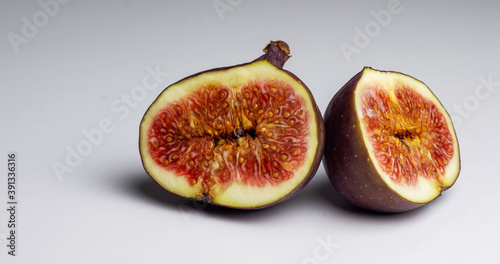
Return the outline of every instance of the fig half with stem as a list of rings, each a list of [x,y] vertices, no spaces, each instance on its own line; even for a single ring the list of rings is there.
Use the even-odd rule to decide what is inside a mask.
[[[380,71],[366,67],[339,90],[329,104],[324,116],[326,132],[326,139],[323,163],[332,184],[341,195],[353,204],[363,208],[383,212],[404,212],[429,203],[454,184],[458,176],[460,168],[460,159],[458,142],[451,119],[442,104],[425,84],[407,75],[398,72]]]
[[[282,68],[289,57],[289,47],[284,41],[271,41],[264,50],[265,54],[249,63],[201,72],[181,80],[167,87],[146,111],[140,126],[139,147],[143,165],[148,174],[163,188],[179,196],[227,207],[247,209],[263,208],[292,197],[308,183],[317,171],[323,154],[324,140],[324,126],[321,114],[310,91],[298,77]]]

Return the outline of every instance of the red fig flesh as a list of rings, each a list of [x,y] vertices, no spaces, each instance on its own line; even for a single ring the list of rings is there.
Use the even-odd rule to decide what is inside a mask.
[[[321,115],[310,91],[296,76],[282,68],[289,55],[288,45],[281,41],[273,41],[263,50],[267,53],[251,63],[206,71],[186,78],[166,88],[146,112],[140,126],[140,152],[144,167],[151,177],[165,189],[180,196],[228,207],[252,209],[266,207],[291,197],[306,185],[315,174],[322,157],[324,141],[324,127]]]

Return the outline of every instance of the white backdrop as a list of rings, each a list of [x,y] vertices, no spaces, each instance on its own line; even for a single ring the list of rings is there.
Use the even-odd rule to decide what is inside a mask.
[[[2,1],[0,12],[0,194],[0,208],[8,208],[8,153],[16,153],[15,228],[9,228],[10,210],[0,209],[0,263],[393,263],[500,263],[500,216],[499,210],[500,191],[499,132],[500,66],[499,1],[413,1],[409,0],[353,1],[262,1],[236,0],[142,1],[125,0],[100,1],[41,0],[37,1]],[[257,58],[268,41],[283,39],[290,45],[292,57],[284,67],[301,78],[312,91],[322,112],[339,88],[365,66],[403,72],[423,81],[432,89],[454,119],[461,148],[462,170],[457,183],[433,203],[408,213],[391,215],[369,213],[352,207],[333,190],[322,167],[308,186],[292,199],[262,211],[242,211],[195,204],[172,195],[158,187],[143,170],[138,150],[138,127],[143,114],[163,88],[188,75],[207,69],[246,62]],[[15,257],[8,255],[10,241],[15,241]],[[144,88],[143,80],[149,78],[154,85],[151,89]],[[9,239],[11,230],[15,232],[15,240]],[[97,133],[103,137],[88,138]]]

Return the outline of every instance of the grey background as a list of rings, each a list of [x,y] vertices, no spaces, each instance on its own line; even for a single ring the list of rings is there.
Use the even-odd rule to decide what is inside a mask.
[[[499,2],[487,1],[393,1],[293,1],[206,0],[171,1],[67,1],[2,1],[0,9],[0,158],[0,209],[7,205],[7,152],[18,152],[18,257],[8,256],[6,246],[7,210],[0,210],[0,263],[369,263],[498,263],[500,259],[499,201],[500,197],[499,126],[500,67]],[[313,180],[300,194],[285,203],[260,211],[236,211],[196,204],[171,195],[160,189],[143,171],[137,145],[139,124],[144,112],[164,87],[188,75],[211,68],[247,62],[261,55],[261,50],[269,41],[279,39],[288,42],[293,56],[284,67],[300,77],[311,89],[322,112],[338,89],[365,66],[407,73],[425,82],[438,97],[454,119],[461,149],[462,169],[457,183],[433,203],[405,214],[383,215],[364,212],[349,205],[333,191],[322,166]],[[79,147],[88,151],[68,167],[71,171],[58,176],[53,164],[67,164],[66,158]],[[111,127],[89,150],[85,134],[100,128],[100,122],[109,122]],[[140,87],[151,70],[160,72],[151,91]],[[341,47],[348,44],[358,51],[346,57]]]

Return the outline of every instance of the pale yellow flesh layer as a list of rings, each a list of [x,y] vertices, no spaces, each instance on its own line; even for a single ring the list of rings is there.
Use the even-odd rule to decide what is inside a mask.
[[[238,91],[250,81],[256,79],[263,79],[278,80],[286,83],[292,87],[298,97],[305,98],[305,110],[310,116],[310,122],[307,140],[309,147],[305,155],[305,159],[301,166],[297,168],[293,177],[274,186],[269,185],[262,187],[250,186],[233,181],[227,189],[216,188],[210,192],[215,195],[210,198],[212,203],[230,207],[247,208],[258,207],[270,204],[279,200],[286,196],[304,180],[312,166],[318,145],[316,119],[314,107],[309,99],[309,94],[303,85],[285,72],[277,68],[267,61],[258,61],[246,65],[223,70],[207,72],[174,84],[164,90],[148,110],[141,124],[140,143],[140,150],[144,165],[151,177],[166,190],[184,197],[198,199],[203,192],[201,184],[190,185],[185,177],[179,176],[156,164],[149,154],[147,132],[150,127],[155,115],[149,113],[157,113],[166,106],[190,95],[207,84],[226,86],[234,91]]]
[[[370,68],[365,68],[356,88],[355,97],[356,110],[363,137],[369,152],[371,161],[374,165],[380,175],[390,188],[408,200],[417,203],[426,203],[439,196],[442,191],[452,185],[458,176],[460,168],[459,149],[451,119],[444,108],[425,84],[413,78],[403,74],[377,71]],[[365,89],[370,89],[374,87],[378,87],[387,90],[391,96],[395,98],[394,92],[398,84],[413,88],[419,95],[435,104],[441,114],[443,114],[453,139],[453,156],[445,169],[445,174],[439,174],[438,180],[431,178],[427,179],[419,174],[416,184],[410,186],[392,181],[377,161],[373,146],[370,142],[366,127],[361,120],[363,115],[362,108],[361,95]]]

